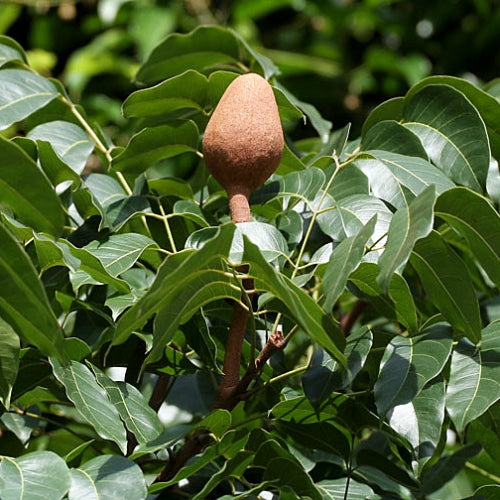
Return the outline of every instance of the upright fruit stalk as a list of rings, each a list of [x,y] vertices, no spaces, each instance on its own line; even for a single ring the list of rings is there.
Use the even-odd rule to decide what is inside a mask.
[[[243,223],[251,221],[249,199],[252,192],[266,181],[279,165],[284,147],[284,139],[278,109],[272,88],[266,80],[257,74],[249,73],[238,77],[229,85],[219,102],[207,125],[203,141],[203,151],[205,163],[213,176],[227,192],[232,221],[236,223]],[[224,363],[224,373],[214,404],[214,408],[231,408],[236,403],[238,382],[240,382],[240,370],[241,352],[249,314],[247,309],[236,303],[234,307],[226,348]],[[245,288],[249,293],[253,288],[253,280],[248,279],[243,282]],[[248,272],[243,265],[239,271]]]

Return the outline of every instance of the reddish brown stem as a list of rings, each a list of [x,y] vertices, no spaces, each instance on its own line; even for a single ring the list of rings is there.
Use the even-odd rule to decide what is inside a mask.
[[[346,337],[349,335],[354,324],[361,314],[367,305],[368,304],[360,299],[353,307],[349,312],[342,316],[340,323],[340,329]]]

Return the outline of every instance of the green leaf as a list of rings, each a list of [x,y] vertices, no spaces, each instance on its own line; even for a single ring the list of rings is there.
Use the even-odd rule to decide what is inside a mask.
[[[168,79],[150,88],[139,90],[133,93],[124,101],[123,110],[125,117],[147,117],[159,115],[165,116],[182,110],[186,110],[190,109],[199,112],[203,112],[207,101],[208,78],[194,70],[188,70],[183,73]]]
[[[286,89],[275,82],[275,87],[283,93],[289,102],[303,113],[309,120],[313,128],[315,129],[323,143],[327,143],[330,136],[330,133],[332,126],[331,122],[323,118],[316,108],[310,104],[303,102],[298,99]]]
[[[228,29],[217,26],[201,26],[187,34],[171,34],[153,50],[146,61],[139,70],[136,77],[137,80],[148,83],[154,83],[182,73],[189,69],[198,71],[205,74],[222,67],[233,66],[236,70],[239,66],[240,54],[240,43],[233,33]]]
[[[379,500],[383,498],[376,494],[368,485],[357,481],[351,477],[349,478],[329,479],[325,479],[316,483],[316,485],[320,490],[323,496],[323,500],[333,500],[346,498],[345,496],[347,490],[347,498],[350,500],[364,500],[368,499],[373,500]]]
[[[390,283],[387,295],[377,281],[379,273],[379,265],[369,262],[362,262],[354,272],[349,276],[348,287],[355,295],[362,299],[369,301],[381,315],[395,319],[406,327],[410,333],[414,333],[417,329],[418,322],[416,307],[408,284],[402,276],[394,274]]]
[[[340,241],[351,236],[356,236],[367,223],[376,215],[377,217],[373,234],[369,241],[372,244],[383,239],[387,233],[392,214],[383,202],[377,198],[367,195],[354,195],[339,199],[327,194],[322,204],[317,209],[322,211],[317,218],[318,224],[323,232],[332,238],[333,240]]]
[[[307,202],[314,200],[325,181],[325,175],[323,171],[316,167],[312,167],[307,169],[289,173],[289,174],[283,176],[280,180],[279,196],[284,198],[299,199]],[[290,203],[285,203],[285,208],[290,205]]]
[[[225,274],[222,259],[228,255],[235,227],[233,223],[220,228],[217,236],[211,240],[198,251],[188,250],[168,257],[158,271],[155,281],[149,291],[129,310],[118,321],[113,341],[115,345],[124,342],[134,330],[142,327],[150,317],[162,310],[162,318],[155,333],[155,342],[153,348],[148,357],[150,361],[157,359],[169,338],[175,331],[181,321],[187,321],[191,315],[205,303],[215,299],[211,292],[216,292],[219,297],[232,297],[237,300],[241,294],[236,281]]]
[[[21,221],[39,231],[47,232],[51,234],[58,235],[62,232],[66,218],[60,201],[48,179],[39,168],[34,160],[30,157],[17,145],[0,136],[0,186],[0,198],[3,204],[8,206]]]
[[[242,450],[234,457],[224,462],[224,463],[216,473],[212,475],[198,493],[192,497],[195,500],[204,500],[207,496],[218,484],[231,478],[235,478],[237,479],[241,477],[249,465],[253,462],[254,456],[250,451]]]
[[[242,261],[244,250],[244,237],[248,238],[253,243],[257,245],[266,259],[271,262],[284,255],[288,255],[288,246],[286,241],[278,229],[273,225],[261,222],[251,221],[252,222],[237,223],[228,257],[229,261],[236,264]],[[186,248],[201,248],[208,241],[214,237],[217,231],[217,227],[210,227],[196,231],[189,236],[185,244]]]
[[[286,487],[290,489],[302,498],[306,497],[315,500],[321,500],[322,496],[319,490],[315,485],[312,479],[302,467],[294,461],[284,457],[276,457],[269,461],[265,470],[263,479],[271,481],[281,488]]]
[[[325,271],[322,283],[322,287],[325,297],[325,301],[323,307],[330,312],[342,293],[346,285],[349,275],[356,269],[364,255],[366,246],[374,230],[376,221],[375,216],[361,229],[357,235],[349,237],[342,241],[333,251]]]
[[[40,426],[41,420],[29,414],[21,414],[12,412],[2,414],[0,419],[6,428],[16,435],[16,436],[22,444],[26,446],[34,430]],[[32,414],[34,413],[39,415],[40,413],[37,407],[32,407],[27,409],[27,412]]]
[[[0,35],[0,67],[11,61],[19,61],[27,64],[27,59],[24,51],[22,47],[13,39],[9,37],[4,35]]]
[[[82,173],[87,161],[95,146],[94,142],[90,140],[84,130],[78,126],[72,123],[64,121],[53,121],[39,125],[30,131],[27,137],[35,141],[41,141],[48,142],[59,157],[74,171],[78,174]]]
[[[0,72],[0,130],[4,130],[13,124],[22,120],[47,104],[58,96],[59,94],[55,86],[49,80],[29,71],[18,69],[5,69]]]
[[[35,451],[16,458],[4,456],[0,463],[0,495],[3,500],[28,500],[39,498],[58,500],[64,498],[70,487],[70,473],[63,459],[51,451]]]
[[[486,485],[478,488],[474,493],[474,495],[485,500],[495,500],[499,498],[500,492],[500,485]]]
[[[244,448],[249,438],[249,434],[246,429],[235,430],[233,429],[226,433],[217,443],[206,448],[198,458],[184,466],[170,481],[163,483],[157,483],[156,487],[150,487],[150,493],[154,493],[156,489],[161,489],[170,485],[178,483],[181,480],[189,477],[202,469],[215,460],[218,456],[223,456],[227,459],[234,457]]]
[[[320,349],[316,350],[306,371],[302,377],[302,383],[304,388],[304,392],[313,405],[317,407],[332,394],[333,391],[338,391],[346,388],[351,384],[364,365],[371,348],[373,340],[373,336],[369,328],[364,327],[350,334],[347,340],[344,354],[347,360],[347,369],[344,369],[324,351]]]
[[[71,485],[68,496],[69,500],[83,499],[88,500],[123,500],[124,498],[132,500],[140,500],[147,497],[147,485],[143,474],[139,466],[127,458],[113,455],[101,455],[90,460],[77,468],[71,469]]]
[[[398,405],[391,409],[387,415],[387,420],[390,426],[401,436],[407,439],[413,449],[413,459],[412,464],[415,472],[418,476],[425,465],[434,454],[439,444],[445,415],[445,388],[443,378],[438,376],[425,386],[411,401]]]
[[[19,357],[20,343],[19,338],[14,329],[5,321],[0,317],[0,402],[7,410],[9,408],[13,386],[18,374],[19,364]]]
[[[158,417],[157,413],[149,406],[147,401],[139,390],[130,384],[123,382],[115,382],[95,366],[91,365],[93,371],[100,386],[104,388],[111,403],[115,406],[127,428],[136,437],[138,444],[144,444],[157,438],[163,430],[163,426]]]
[[[436,216],[443,219],[464,237],[473,253],[492,281],[500,288],[500,217],[498,213],[485,198],[466,188],[456,187],[445,192],[437,199],[435,211]]]
[[[63,332],[55,316],[37,272],[28,256],[9,231],[0,222],[0,283],[4,284],[0,288],[0,313],[3,317],[23,340],[35,346],[44,353],[64,359]]]
[[[384,416],[393,408],[410,402],[418,395],[425,385],[442,371],[450,355],[452,347],[452,336],[449,328],[437,325],[426,330],[421,334],[415,337],[407,337],[397,336],[392,339],[385,350],[380,367],[380,373],[374,387],[375,401],[379,415]]]
[[[480,338],[481,322],[478,302],[473,284],[466,266],[457,254],[452,251],[437,232],[431,232],[427,237],[418,241],[414,247],[410,262],[417,272],[428,296],[432,302],[455,329],[463,333],[473,342],[478,342]]]
[[[278,420],[273,424],[280,433],[280,434],[291,438],[299,445],[308,449],[313,449],[323,451],[329,454],[336,455],[340,454],[344,461],[348,460],[350,453],[350,445],[349,440],[345,433],[340,430],[334,425],[328,422],[309,423],[281,421]]]
[[[420,490],[421,494],[425,496],[439,489],[450,480],[465,466],[466,462],[478,454],[481,450],[481,446],[477,443],[462,445],[459,450],[450,455],[440,458],[438,462],[428,469],[423,476],[422,484]]]
[[[423,238],[429,234],[433,227],[434,217],[433,209],[436,198],[436,194],[434,185],[430,185],[409,204],[409,206],[399,208],[393,216],[389,228],[386,246],[384,251],[379,259],[380,273],[377,279],[382,288],[386,290],[394,273],[401,274],[409,258],[415,244],[419,239]]]
[[[255,289],[269,292],[281,302],[287,309],[287,315],[295,320],[295,322],[321,346],[329,352],[342,366],[346,366],[346,359],[342,352],[345,346],[345,340],[337,325],[330,318],[305,291],[296,286],[289,278],[280,273],[266,261],[256,246],[245,237],[243,261],[250,264],[249,274],[254,279]]]
[[[395,120],[384,120],[373,125],[362,138],[361,144],[363,151],[372,150],[381,150],[411,157],[418,157],[427,160],[428,156],[419,139],[415,134]]]
[[[446,400],[447,410],[458,432],[462,433],[469,422],[480,416],[492,405],[500,399],[500,393],[498,389],[498,382],[500,375],[500,322],[496,321],[483,329],[481,337],[481,345],[477,348],[465,340],[461,340],[453,353],[450,371],[450,378],[447,391]]]
[[[402,119],[403,109],[405,101],[405,97],[395,97],[381,103],[372,110],[365,121],[362,128],[362,141],[370,129],[378,123],[383,121],[392,120],[399,121]]]
[[[106,271],[112,276],[116,277],[132,267],[142,255],[146,249],[153,247],[157,248],[156,242],[150,238],[141,234],[130,232],[126,234],[119,234],[111,235],[106,241],[102,242],[95,240],[83,247],[94,256],[98,258]]]
[[[500,126],[498,118],[500,111],[500,104],[499,100],[467,80],[451,76],[438,75],[440,76],[432,76],[425,78],[411,88],[408,94],[409,96],[424,87],[431,84],[448,85],[463,93],[479,112],[485,123],[487,131],[489,136],[492,152],[496,158],[500,158]]]
[[[490,159],[490,153],[488,137],[484,123],[477,110],[462,93],[447,85],[427,85],[415,93],[411,93],[405,100],[404,117],[405,126],[409,127],[419,137],[432,161],[439,167],[456,183],[469,187],[475,191],[482,192],[485,185]]]
[[[439,169],[426,160],[417,157],[400,155],[395,153],[377,150],[372,150],[364,154],[354,163],[369,179],[371,192],[376,196],[389,203],[396,208],[406,207],[413,198],[421,193],[430,185],[434,185],[438,194],[450,188],[454,187],[454,183]]]
[[[154,165],[161,160],[175,156],[186,152],[197,153],[198,149],[199,131],[195,123],[191,121],[187,121],[178,126],[164,125],[144,129],[132,137],[124,151],[114,158],[112,166],[117,171],[135,174],[139,174],[145,171],[149,167]]]
[[[92,426],[98,435],[105,439],[113,441],[118,445],[121,451],[125,454],[127,450],[126,432],[116,408],[109,400],[105,391],[97,382],[95,377],[85,365],[79,362],[71,361],[64,365],[54,359],[50,359],[54,374],[58,381],[64,386],[68,399],[74,403],[75,408],[82,418]]]

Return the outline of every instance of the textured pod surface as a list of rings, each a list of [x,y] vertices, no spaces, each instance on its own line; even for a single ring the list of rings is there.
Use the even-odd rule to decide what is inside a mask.
[[[212,115],[206,128],[203,143],[203,150],[205,162],[213,176],[226,190],[230,196],[240,194],[248,197],[252,191],[264,183],[275,170],[280,162],[284,144],[283,133],[277,106],[272,88],[266,80],[257,74],[250,73],[237,77],[227,88]]]

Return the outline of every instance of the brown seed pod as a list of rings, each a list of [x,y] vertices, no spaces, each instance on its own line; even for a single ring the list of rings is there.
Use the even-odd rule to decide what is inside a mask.
[[[281,159],[284,143],[283,134],[278,109],[271,86],[263,77],[253,73],[237,76],[228,87],[220,100],[207,125],[203,141],[203,150],[205,163],[215,179],[221,184],[228,193],[232,218],[233,222],[243,222],[251,220],[248,202],[251,192],[264,183],[276,169]]]

